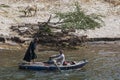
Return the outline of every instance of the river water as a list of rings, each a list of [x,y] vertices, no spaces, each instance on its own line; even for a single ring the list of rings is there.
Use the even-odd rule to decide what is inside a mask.
[[[76,70],[62,71],[62,73],[57,72],[39,71],[33,71],[19,70],[18,68],[18,64],[22,59],[24,55],[25,50],[11,50],[1,49],[0,52],[0,80],[120,80],[120,42],[112,42],[102,43],[104,42],[97,43],[98,42],[94,43],[89,43],[87,46],[83,47],[79,47],[79,49],[71,50],[64,50],[65,56],[66,54],[66,59],[69,60],[80,61],[78,60],[86,59],[90,62],[80,70]],[[41,51],[37,53],[38,57],[37,61],[45,61],[48,56],[55,54],[59,53],[58,52],[51,50],[47,51]]]

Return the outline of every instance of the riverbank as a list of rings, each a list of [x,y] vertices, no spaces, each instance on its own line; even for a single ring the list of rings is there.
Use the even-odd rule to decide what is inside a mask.
[[[59,11],[66,12],[64,11],[69,11],[74,8],[73,3],[75,2],[74,0],[68,1],[70,0],[64,1],[65,0],[55,1],[53,0],[49,2],[50,1],[42,0],[41,1],[39,0],[32,1],[24,0],[25,1],[21,0],[20,1],[14,0],[5,0],[0,2],[0,35],[9,36],[14,35],[18,35],[18,34],[10,30],[10,27],[14,24],[31,23],[44,22],[44,21],[46,22],[50,15],[54,16],[54,12]],[[75,0],[79,2],[83,11],[87,14],[96,14],[104,16],[103,18],[104,24],[101,28],[93,30],[89,30],[85,31],[77,30],[75,34],[78,35],[88,35],[89,38],[108,38],[120,38],[120,15],[119,11],[120,9],[120,5],[114,6],[113,5],[103,1],[99,0],[84,0],[78,1],[80,0]],[[33,5],[33,4],[37,5],[38,9],[37,14],[36,16],[28,17],[24,17],[24,13],[20,11],[23,10],[29,5]],[[53,20],[50,22],[57,22],[57,19],[52,18],[51,20]],[[118,2],[119,4],[119,1]]]
[[[77,50],[85,48],[85,49],[89,47],[90,46],[95,46],[95,45],[99,46],[104,45],[115,45],[120,46],[120,40],[116,41],[90,41],[86,43],[85,44],[84,46],[80,46],[68,47],[64,47],[65,50]],[[26,51],[29,44],[24,45],[26,44],[20,44],[12,42],[13,43],[0,43],[0,50],[2,51],[3,50],[7,50],[16,51],[19,50],[17,51],[22,50],[25,52]],[[50,50],[55,51],[56,51],[61,47],[51,46],[50,46],[38,44],[37,47],[37,52],[46,51],[52,51]]]

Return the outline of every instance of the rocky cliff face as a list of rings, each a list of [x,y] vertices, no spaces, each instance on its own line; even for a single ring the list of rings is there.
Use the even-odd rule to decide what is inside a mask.
[[[74,2],[78,1],[80,4],[83,11],[87,14],[94,14],[92,13],[98,14],[104,16],[103,19],[104,23],[105,22],[104,26],[99,29],[83,31],[79,30],[76,31],[76,34],[79,35],[87,34],[89,38],[106,37],[120,37],[120,4],[119,6],[120,1],[118,0],[109,0],[111,1],[105,0],[1,0],[0,3],[0,35],[3,36],[11,36],[18,35],[18,34],[10,30],[10,28],[12,25],[24,23],[36,23],[42,21],[47,21],[50,15],[54,16],[54,12],[57,11],[63,11],[61,12],[70,11],[75,8],[73,7]],[[36,5],[37,7],[37,12],[35,16],[25,16],[25,15],[24,11],[27,6],[33,6]],[[59,20],[52,18],[51,22],[56,22]],[[34,11],[34,9],[32,12],[33,15]]]

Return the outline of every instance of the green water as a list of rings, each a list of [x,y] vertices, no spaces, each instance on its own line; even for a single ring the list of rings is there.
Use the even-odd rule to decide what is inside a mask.
[[[19,70],[18,68],[18,64],[22,59],[24,55],[25,50],[5,50],[0,50],[0,80],[120,80],[120,42],[118,42],[115,44],[111,43],[107,44],[103,44],[97,43],[93,44],[93,43],[90,44],[86,47],[80,47],[80,49],[78,50],[66,50],[64,51],[67,60],[73,60],[78,61],[82,59],[86,59],[90,62],[83,68],[84,69],[78,70],[62,71],[62,73],[56,72],[38,71],[29,71]],[[52,50],[50,51],[41,51],[37,53],[38,57],[37,61],[45,61],[47,57],[53,54],[57,54],[58,52]]]

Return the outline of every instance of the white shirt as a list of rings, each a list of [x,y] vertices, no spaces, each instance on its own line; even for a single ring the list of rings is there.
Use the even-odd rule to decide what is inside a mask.
[[[63,63],[65,60],[65,55],[64,54],[60,54],[58,55],[53,59],[56,60],[57,63],[63,64]]]

